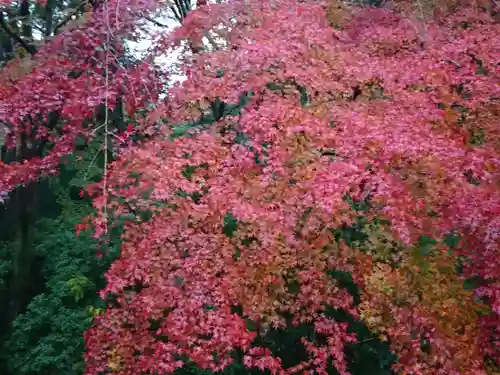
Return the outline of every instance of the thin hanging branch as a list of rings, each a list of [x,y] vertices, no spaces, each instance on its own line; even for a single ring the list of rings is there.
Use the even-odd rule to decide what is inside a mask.
[[[108,214],[107,210],[108,198],[107,190],[108,188],[107,184],[108,164],[108,152],[109,148],[108,141],[108,133],[109,129],[108,125],[109,117],[109,70],[110,46],[111,42],[110,37],[111,37],[110,32],[111,30],[109,20],[109,9],[108,0],[104,0],[104,9],[105,13],[107,30],[106,34],[105,69],[105,108],[104,131],[104,160],[103,185],[104,207],[105,228],[106,234],[108,229]]]

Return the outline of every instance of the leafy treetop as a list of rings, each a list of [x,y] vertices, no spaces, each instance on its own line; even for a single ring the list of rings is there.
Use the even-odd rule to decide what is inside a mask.
[[[84,14],[37,48],[32,46],[27,57],[10,61],[2,70],[0,76],[0,112],[2,119],[0,126],[7,148],[22,150],[14,162],[0,161],[0,191],[7,192],[44,175],[56,173],[61,157],[72,153],[77,139],[88,139],[105,129],[108,115],[95,116],[96,112],[101,113],[114,108],[118,102],[123,102],[130,118],[139,109],[154,103],[161,89],[155,67],[145,62],[137,64],[124,64],[125,39],[135,38],[144,25],[146,16],[162,6],[162,2],[145,0],[83,2]],[[96,111],[105,105],[106,111]]]

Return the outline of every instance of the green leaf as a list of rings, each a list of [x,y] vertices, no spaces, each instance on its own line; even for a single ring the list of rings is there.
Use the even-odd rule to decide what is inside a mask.
[[[228,213],[224,218],[224,220],[223,233],[227,236],[231,238],[238,227],[238,222],[236,218],[231,214],[233,213]]]
[[[298,91],[299,89],[301,99],[300,100],[302,106],[305,107],[309,105],[309,98],[307,92],[305,88],[301,86],[298,86]]]
[[[266,87],[271,90],[274,91],[278,91],[283,89],[283,86],[281,85],[276,84],[276,83],[271,82],[267,84],[266,83]]]
[[[435,240],[427,236],[422,236],[419,238],[418,247],[420,255],[425,257],[426,256],[430,255],[432,252],[434,247],[437,243]]]

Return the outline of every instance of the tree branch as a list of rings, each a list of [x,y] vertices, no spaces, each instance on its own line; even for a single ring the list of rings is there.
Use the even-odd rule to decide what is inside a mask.
[[[73,16],[75,16],[79,11],[84,10],[85,5],[87,4],[87,0],[84,0],[71,12],[64,17],[55,27],[53,31],[54,35],[58,34],[59,30],[64,27],[67,23],[71,21]]]
[[[10,37],[18,43],[31,55],[35,55],[37,51],[36,47],[34,45],[30,44],[27,42],[20,36],[13,31],[6,22],[5,19],[4,13],[0,11],[0,26],[9,37]]]
[[[170,6],[170,8],[174,14],[174,17],[177,21],[181,23],[182,22],[182,18],[178,13],[175,7],[176,6]]]
[[[96,10],[101,6],[102,2],[101,0],[83,0],[82,2],[78,4],[78,6],[58,23],[55,27],[52,34],[57,35],[60,30],[63,27],[69,22],[71,21],[73,16],[75,16],[81,11],[85,10],[85,6],[87,5],[91,5],[93,10],[95,11]]]
[[[190,5],[189,0],[186,2],[183,0],[174,0],[175,3],[178,9],[180,16],[181,14],[181,19],[183,19],[187,16],[188,12],[190,9]]]
[[[168,26],[147,16],[144,16],[145,19],[150,22],[159,27],[166,28],[168,28]]]

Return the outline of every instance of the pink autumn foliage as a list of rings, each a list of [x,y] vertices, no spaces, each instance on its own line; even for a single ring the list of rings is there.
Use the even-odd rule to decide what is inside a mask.
[[[156,51],[165,52],[187,38],[199,40],[204,31],[222,26],[227,47],[186,58],[183,67],[189,79],[169,90],[168,98],[157,106],[141,129],[149,133],[163,117],[168,120],[155,138],[122,151],[106,177],[107,191],[95,199],[95,206],[103,212],[94,222],[97,236],[112,228],[114,218],[146,210],[155,212],[149,221],[126,221],[120,258],[110,268],[102,295],[115,294],[118,303],[99,316],[87,334],[87,375],[109,372],[132,375],[143,373],[171,373],[184,365],[184,356],[202,368],[220,371],[231,365],[235,349],[244,352],[243,365],[280,374],[326,373],[330,359],[340,374],[349,374],[343,348],[356,340],[346,327],[329,316],[327,307],[342,308],[355,318],[361,317],[351,295],[326,274],[331,269],[349,272],[363,290],[365,279],[354,252],[335,242],[330,229],[352,223],[357,214],[344,198],[371,199],[368,217],[382,217],[390,222],[392,234],[406,247],[423,235],[439,238],[453,230],[465,238],[459,252],[465,258],[464,277],[480,277],[486,281],[476,292],[490,307],[492,312],[481,319],[476,357],[457,363],[457,346],[444,340],[436,321],[394,305],[394,323],[388,332],[393,350],[400,358],[400,368],[409,374],[486,374],[485,355],[499,361],[500,267],[500,165],[498,137],[500,133],[500,26],[487,15],[464,9],[422,28],[409,19],[385,9],[358,9],[341,32],[330,26],[321,1],[275,0],[236,0],[206,5],[191,13],[180,28],[157,39]],[[24,116],[37,113],[44,122],[50,112],[60,112],[62,133],[42,131],[39,136],[56,145],[48,156],[16,164],[0,165],[0,192],[56,171],[61,156],[72,153],[76,136],[90,137],[101,124],[83,125],[106,97],[111,108],[120,96],[132,113],[158,97],[159,79],[147,63],[126,71],[114,59],[106,68],[104,42],[112,35],[115,51],[121,51],[120,38],[132,34],[142,15],[156,9],[158,2],[109,0],[107,10],[96,10],[85,26],[63,33],[44,45],[34,57],[35,67],[13,85],[0,88],[2,115],[9,127],[8,145],[14,147],[23,133],[36,126]],[[310,358],[289,369],[266,347],[254,345],[254,339],[270,329],[310,322],[325,341],[301,339]],[[232,104],[249,91],[254,93],[241,113],[224,117],[208,130],[171,141],[171,123],[197,119],[204,103],[218,98]],[[231,237],[224,233],[224,220],[230,212],[239,222]],[[432,355],[423,354],[416,332],[432,345]],[[267,83],[286,84],[282,91],[266,87]],[[260,329],[249,330],[246,319],[252,319]],[[296,88],[297,84],[308,92],[307,102]],[[289,288],[291,281],[299,283],[298,292]],[[243,132],[248,142],[235,142]],[[106,82],[103,72],[113,70]],[[142,287],[133,292],[129,287],[138,284]],[[239,306],[244,314],[237,314],[233,307]],[[193,172],[186,178],[186,165]],[[472,135],[483,134],[480,142]]]
[[[110,292],[118,296],[119,305],[99,317],[87,337],[89,375],[108,369],[132,375],[142,371],[169,372],[183,365],[179,355],[186,355],[200,367],[221,370],[231,363],[231,351],[238,348],[246,353],[243,364],[277,373],[325,373],[329,357],[342,375],[347,373],[342,346],[355,339],[338,323],[325,316],[325,306],[341,307],[358,316],[351,297],[324,274],[330,268],[351,271],[356,281],[361,279],[342,248],[332,248],[328,228],[351,222],[354,214],[342,196],[371,197],[379,206],[371,214],[385,216],[402,242],[408,244],[423,234],[441,236],[453,229],[465,233],[471,240],[463,254],[473,260],[466,272],[492,281],[477,292],[489,298],[494,311],[498,313],[499,228],[500,196],[497,185],[500,159],[493,135],[498,134],[498,117],[482,124],[487,139],[482,146],[470,147],[465,133],[446,124],[446,112],[437,103],[461,105],[479,119],[483,107],[493,105],[499,94],[499,26],[487,18],[479,19],[465,11],[428,28],[424,41],[410,22],[385,10],[364,10],[357,12],[343,33],[329,27],[320,5],[299,3],[291,0],[264,2],[253,0],[214,6],[213,18],[206,18],[206,28],[234,17],[240,23],[228,33],[228,48],[197,56],[186,68],[190,79],[172,90],[168,105],[173,119],[189,119],[182,103],[218,98],[235,103],[242,93],[252,90],[256,94],[240,116],[219,120],[214,131],[175,141],[160,138],[124,153],[108,177],[114,187],[106,195],[124,198],[128,206],[110,203],[117,216],[130,208],[155,210],[152,220],[126,224],[121,258],[109,269],[104,295]],[[244,314],[263,324],[285,327],[279,313],[291,313],[295,323],[313,322],[317,332],[328,336],[326,347],[303,341],[311,359],[291,369],[283,369],[280,359],[264,348],[252,347],[256,332],[248,331],[242,317],[231,312],[231,306],[242,305]],[[438,354],[429,364],[417,351],[406,354],[405,371],[414,374],[484,374],[481,359],[473,359],[467,369],[456,369],[444,342],[432,337],[432,324],[420,319],[398,319],[393,338],[403,337],[399,332],[424,329]],[[340,100],[355,86],[376,80],[384,89],[384,99],[354,101]],[[265,88],[266,83],[288,80],[306,87],[311,96],[308,108],[300,108],[298,94],[289,90],[284,96]],[[497,356],[489,333],[499,328],[495,313],[485,321],[484,354]],[[224,216],[230,211],[241,223],[232,239],[223,234]],[[190,34],[187,28],[198,19],[196,14],[165,43]],[[294,274],[301,286],[298,294],[291,293],[284,284]],[[187,193],[205,191],[198,203],[177,193],[181,190]],[[418,176],[424,177],[426,194],[414,194]],[[236,132],[244,132],[250,140],[247,145],[235,145]],[[488,74],[479,77],[471,54],[481,61]],[[150,318],[162,321],[157,332],[147,331]],[[182,175],[187,164],[197,168],[189,180]],[[139,292],[126,292],[125,288],[138,282],[145,287]],[[452,94],[452,85],[461,85],[468,95]],[[467,30],[456,26],[461,17],[472,23]],[[324,149],[335,149],[335,159],[321,155]],[[465,176],[466,171],[481,183],[473,186]],[[240,241],[250,237],[257,239],[244,247]],[[217,79],[213,73],[223,67],[224,75]],[[132,170],[141,174],[137,182],[131,175]],[[257,165],[255,153],[266,162]],[[305,223],[302,216],[309,209],[310,213]],[[436,213],[430,218],[429,207]]]
[[[141,15],[153,12],[162,2],[146,0],[116,1],[108,1],[106,10],[102,5],[84,17],[83,25],[72,27],[59,33],[41,46],[33,57],[24,62],[14,61],[3,69],[1,77],[0,102],[3,124],[8,130],[6,145],[10,148],[16,147],[23,134],[32,141],[42,141],[55,145],[45,157],[33,156],[23,163],[0,163],[0,191],[9,191],[40,177],[55,173],[62,157],[73,152],[76,137],[90,138],[100,128],[102,133],[102,124],[93,121],[96,108],[107,100],[108,108],[112,110],[120,98],[130,114],[156,100],[160,86],[155,71],[146,63],[128,67],[124,67],[120,60],[124,52],[123,40],[135,31],[132,26],[141,22]],[[57,114],[58,120],[52,124],[49,114]],[[30,67],[24,71],[16,66],[23,65]],[[11,79],[11,71],[20,77]],[[122,12],[126,8],[130,8],[130,12]]]
[[[99,316],[87,336],[87,375],[109,370],[125,374],[172,372],[183,365],[182,354],[204,369],[222,370],[232,362],[231,352],[237,348],[245,353],[244,366],[270,370],[271,374],[300,373],[325,374],[330,358],[340,374],[348,374],[343,345],[356,341],[343,324],[327,317],[326,306],[342,308],[359,317],[351,296],[325,274],[328,269],[346,270],[362,285],[363,277],[345,247],[334,246],[330,229],[352,221],[356,214],[343,198],[348,195],[358,199],[372,197],[371,215],[389,219],[394,235],[407,246],[423,234],[439,238],[452,230],[465,235],[467,245],[459,251],[472,262],[466,264],[466,276],[480,276],[488,282],[476,292],[487,297],[493,312],[482,321],[484,341],[479,342],[481,356],[457,367],[453,346],[442,339],[433,321],[395,308],[396,322],[388,334],[407,374],[485,374],[482,354],[498,359],[498,316],[500,312],[499,187],[499,132],[500,26],[487,16],[464,9],[435,24],[427,25],[424,36],[410,20],[384,9],[357,10],[343,32],[330,27],[319,2],[242,0],[202,7],[203,19],[194,11],[183,27],[159,42],[163,49],[198,30],[232,22],[226,33],[227,48],[200,54],[184,64],[189,80],[173,88],[164,106],[165,116],[179,121],[193,118],[185,105],[218,98],[234,104],[245,91],[255,93],[240,115],[227,117],[217,122],[210,131],[171,141],[168,125],[163,136],[124,152],[110,171],[106,196],[110,201],[108,211],[117,216],[136,210],[154,210],[151,220],[125,223],[122,254],[106,274],[108,284],[102,295],[113,293],[120,303]],[[243,314],[263,326],[286,327],[282,312],[292,315],[294,324],[312,322],[317,333],[327,336],[325,344],[302,340],[310,359],[292,368],[284,369],[281,360],[264,347],[253,347],[252,340],[260,333],[248,330],[243,317],[232,312],[232,306],[242,306]],[[460,106],[468,110],[465,124],[479,125],[484,133],[483,144],[471,145],[469,130],[449,121],[452,109]],[[404,340],[413,332],[424,332],[435,353],[431,358],[422,355],[419,343],[411,351],[399,352],[397,340]],[[282,93],[268,89],[265,84],[289,81],[306,88],[310,101],[301,107],[299,93],[289,87]],[[349,100],[355,86],[384,88],[380,96]],[[240,223],[231,238],[223,233],[224,218],[230,211]],[[299,292],[293,293],[286,286],[291,277],[300,283]],[[149,331],[148,318],[162,322],[156,332]],[[247,144],[234,143],[238,132],[248,136]],[[178,193],[204,192],[199,201]],[[195,170],[189,179],[182,175],[188,165]],[[139,292],[127,291],[126,286],[142,284]],[[335,158],[324,154],[324,150],[335,150]],[[126,206],[113,199],[119,196]]]

